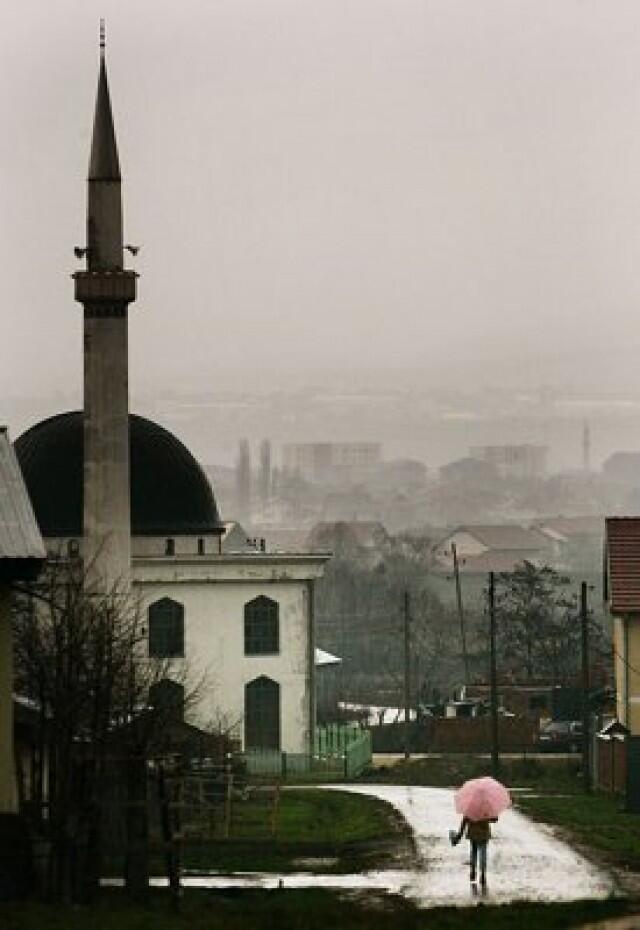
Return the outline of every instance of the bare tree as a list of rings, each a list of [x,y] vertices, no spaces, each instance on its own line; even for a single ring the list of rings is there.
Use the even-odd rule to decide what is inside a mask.
[[[160,681],[171,677],[183,685],[187,670],[173,668],[171,662],[149,660],[146,655],[146,635],[140,601],[129,591],[116,585],[106,592],[98,588],[80,559],[52,558],[35,584],[15,592],[13,623],[16,690],[33,700],[40,714],[37,738],[42,771],[48,770],[36,780],[41,810],[48,808],[48,818],[41,818],[40,826],[48,830],[52,846],[50,883],[53,894],[68,900],[86,896],[97,886],[101,868],[101,803],[114,754],[122,761],[121,771],[128,787],[128,837],[132,855],[128,857],[126,880],[131,891],[143,891],[148,883],[146,840],[146,760],[166,721],[167,707],[160,702],[151,706],[148,692]],[[186,697],[187,702],[197,699],[198,685]]]

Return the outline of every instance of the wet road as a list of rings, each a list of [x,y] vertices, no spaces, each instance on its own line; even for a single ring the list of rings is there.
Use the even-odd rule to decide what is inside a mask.
[[[330,787],[326,790],[345,790],[373,796],[389,802],[401,812],[414,831],[418,850],[424,866],[415,870],[388,870],[346,875],[316,875],[309,873],[279,875],[213,876],[184,876],[184,886],[215,887],[245,886],[275,888],[281,880],[286,887],[322,887],[357,889],[376,889],[402,893],[423,907],[472,904],[484,899],[473,894],[469,881],[468,844],[465,840],[453,849],[448,841],[448,830],[458,826],[459,820],[453,809],[453,792],[448,789],[406,786],[351,785]],[[616,891],[612,877],[594,866],[558,839],[545,827],[534,823],[517,812],[508,811],[493,828],[493,838],[489,844],[487,904],[526,900],[551,901],[568,901],[586,898],[603,898]]]

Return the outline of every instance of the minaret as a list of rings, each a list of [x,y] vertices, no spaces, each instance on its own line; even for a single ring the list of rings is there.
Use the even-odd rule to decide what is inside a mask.
[[[101,22],[100,65],[88,178],[86,271],[75,272],[75,299],[84,306],[84,493],[83,526],[85,565],[104,590],[128,587],[131,561],[131,537],[129,475],[128,364],[127,310],[136,295],[136,273],[123,269],[122,197],[120,169],[106,72],[104,26]]]
[[[586,420],[583,425],[582,446],[582,463],[583,471],[587,473],[591,471],[591,441],[589,424]]]

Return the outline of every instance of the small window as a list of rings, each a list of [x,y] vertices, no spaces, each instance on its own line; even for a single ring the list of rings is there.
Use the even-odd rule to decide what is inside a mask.
[[[77,558],[79,555],[79,541],[76,539],[69,539],[67,546],[68,558]]]
[[[149,632],[149,656],[156,658],[178,658],[184,656],[184,606],[169,598],[163,598],[150,605],[148,610]]]
[[[165,545],[165,555],[170,556],[175,556],[175,540],[172,538],[167,538]]]
[[[259,596],[246,604],[244,610],[244,633],[245,655],[260,655],[277,654],[279,650],[279,606],[277,602],[264,596]]]
[[[205,553],[205,542],[203,538],[199,538],[198,541],[198,555],[204,555]]]

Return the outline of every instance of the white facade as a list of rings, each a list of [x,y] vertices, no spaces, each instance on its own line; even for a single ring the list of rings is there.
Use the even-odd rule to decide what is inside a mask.
[[[321,575],[329,555],[289,555],[258,553],[214,556],[133,557],[133,583],[143,602],[144,609],[166,597],[184,606],[184,658],[190,679],[195,682],[204,674],[206,683],[197,711],[198,723],[220,725],[245,742],[245,687],[262,676],[279,685],[280,705],[280,748],[287,752],[303,752],[309,749],[315,723],[313,581]],[[278,604],[279,640],[277,653],[248,656],[245,651],[244,606],[261,595]]]

